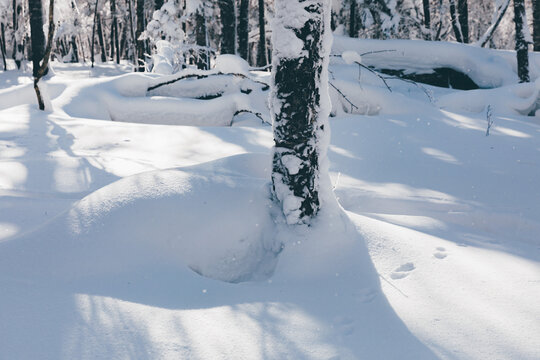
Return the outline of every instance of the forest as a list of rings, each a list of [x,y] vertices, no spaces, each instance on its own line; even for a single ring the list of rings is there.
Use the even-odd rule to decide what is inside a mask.
[[[540,122],[540,0],[0,0],[0,359],[319,359],[323,360],[540,359]]]

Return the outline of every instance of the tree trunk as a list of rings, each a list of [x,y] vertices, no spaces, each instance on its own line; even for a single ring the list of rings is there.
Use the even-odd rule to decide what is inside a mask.
[[[78,49],[76,38],[75,36],[72,36],[71,41],[72,58],[71,62],[73,63],[77,63],[79,62],[79,58]]]
[[[195,30],[196,44],[199,48],[197,54],[196,64],[198,69],[206,70],[209,69],[209,60],[207,46],[207,32],[205,12],[204,5],[197,9],[195,16]]]
[[[164,3],[164,1],[162,0],[155,0],[155,10],[160,10]]]
[[[450,6],[451,23],[456,39],[457,42],[463,43],[463,38],[459,21],[456,7],[455,2],[455,0],[449,0]]]
[[[425,28],[430,31],[429,32],[429,36],[427,36],[427,39],[430,40],[432,39],[431,28],[431,21],[430,4],[429,0],[423,0],[424,23]]]
[[[37,73],[40,67],[40,62],[43,58],[44,53],[45,49],[45,36],[43,30],[43,20],[42,5],[41,0],[29,0],[29,9],[31,33],[31,48],[32,52],[33,72],[33,76],[37,78]]]
[[[4,67],[4,71],[8,70],[7,69],[6,57],[5,34],[5,27],[4,23],[1,23],[0,42],[0,51],[2,55],[3,63]]]
[[[461,32],[463,43],[469,43],[469,36],[468,13],[468,0],[458,0],[458,15]]]
[[[91,46],[91,66],[93,69],[95,60],[94,56],[94,52],[95,36],[96,28],[97,12],[99,0],[96,0],[94,12],[94,20],[92,29]]]
[[[525,26],[527,26],[525,12],[525,7],[524,0],[514,0],[514,17],[516,37],[516,44],[515,48],[517,52],[517,65],[518,75],[521,82],[530,82],[529,74],[528,45],[527,40],[525,34]]]
[[[329,105],[328,90],[328,62],[330,46],[327,32],[330,30],[330,0],[316,0],[307,2],[302,0],[275,0],[275,19],[273,33],[273,85],[272,114],[274,126],[274,141],[272,182],[274,197],[280,202],[288,224],[309,224],[312,218],[316,216],[320,208],[320,163],[326,152],[322,145],[327,123]],[[290,42],[284,42],[283,38],[297,41],[302,44],[302,48],[290,49]]]
[[[136,32],[134,27],[133,18],[133,6],[132,1],[134,0],[127,0],[128,4],[128,13],[129,19],[130,35],[131,39],[129,52],[131,52],[131,56],[134,66],[134,71],[137,71],[137,43]]]
[[[104,36],[102,26],[100,13],[98,11],[97,16],[97,26],[98,40],[100,45],[101,53],[101,60],[104,64],[107,60],[106,56],[106,52]]]
[[[38,66],[33,68],[34,76],[34,89],[37,97],[39,109],[41,110],[45,110],[45,102],[41,90],[39,86],[39,82],[42,77],[46,75],[48,67],[48,64],[51,52],[55,26],[54,21],[54,0],[49,0],[49,19],[48,36],[47,45],[42,54],[42,63],[37,63]],[[30,21],[31,33],[38,34],[38,29],[32,29],[40,23],[37,21]],[[44,38],[43,27],[40,27],[41,32]],[[31,3],[36,0],[29,0],[31,5],[37,6]],[[41,23],[43,23],[42,14],[41,12]],[[41,7],[41,0],[37,0],[40,2],[39,7]],[[33,38],[31,43],[34,43]]]
[[[534,51],[540,51],[540,0],[532,0],[533,4],[533,35]]]
[[[248,52],[249,20],[249,0],[240,0],[238,26],[237,30],[238,34],[238,53],[244,60],[248,61]]]
[[[110,0],[110,7],[112,19],[111,28],[111,58],[113,62],[116,54],[116,62],[119,63],[120,59],[118,28],[118,24],[116,12],[116,0]]]
[[[257,66],[262,67],[266,66],[268,64],[266,46],[265,18],[264,0],[258,0],[258,8],[259,34],[259,38],[257,50]]]
[[[349,36],[354,38],[358,37],[357,15],[357,0],[350,0],[349,29]]]
[[[137,57],[137,71],[141,72],[145,72],[144,49],[144,40],[139,40],[139,38],[144,31],[144,0],[137,0],[136,5],[136,9],[137,27],[136,31]]]
[[[236,35],[235,26],[235,11],[234,0],[218,0],[220,11],[222,28],[221,35],[221,54],[235,54],[235,39]]]

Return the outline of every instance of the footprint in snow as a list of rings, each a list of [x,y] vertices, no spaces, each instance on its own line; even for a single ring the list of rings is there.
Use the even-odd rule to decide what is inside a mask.
[[[446,249],[443,247],[437,247],[436,249],[437,251],[432,255],[438,259],[443,259],[447,257]]]
[[[409,272],[413,271],[415,269],[415,265],[413,263],[409,262],[409,263],[402,264],[402,265],[395,269],[393,273],[390,276],[393,280],[402,279],[409,275]]]

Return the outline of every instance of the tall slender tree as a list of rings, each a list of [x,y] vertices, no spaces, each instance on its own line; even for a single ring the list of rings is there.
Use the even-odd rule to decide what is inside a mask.
[[[274,197],[280,202],[288,224],[309,224],[320,208],[320,179],[321,161],[327,155],[321,140],[325,135],[329,110],[328,87],[328,61],[330,49],[330,0],[275,0],[275,18],[272,38],[273,44],[273,70],[272,113],[274,128],[273,172],[272,177]]]
[[[520,82],[530,82],[529,73],[528,44],[526,33],[526,25],[527,27],[525,8],[524,0],[514,0],[514,17],[516,40],[515,48],[517,53],[517,69]]]
[[[458,16],[459,22],[462,38],[462,42],[465,43],[469,43],[469,29],[468,4],[468,0],[458,0]]]
[[[197,67],[204,70],[209,69],[208,42],[208,37],[206,19],[206,13],[204,5],[205,4],[201,4],[197,9],[195,13],[195,36],[196,44],[198,47],[196,63]]]
[[[144,60],[145,44],[143,39],[139,40],[139,38],[144,31],[145,26],[144,25],[144,0],[137,0],[136,10],[137,26],[136,34],[137,52],[137,71],[141,72],[145,72],[145,62]]]
[[[110,8],[112,20],[111,23],[111,50],[110,48],[111,54],[111,58],[113,62],[116,54],[116,62],[119,63],[120,61],[119,41],[118,26],[118,22],[116,8],[116,0],[110,0]]]
[[[51,52],[55,26],[54,21],[54,0],[49,0],[49,16],[48,37],[47,44],[42,53],[41,58],[37,59],[35,53],[33,53],[33,58],[34,66],[33,70],[34,82],[34,89],[37,97],[39,109],[41,110],[45,110],[45,103],[43,94],[39,84],[41,78],[46,75]],[[41,26],[38,28],[35,27],[40,25],[39,19],[36,19],[38,6],[41,10],[41,0],[29,0],[30,8],[33,8],[36,13],[32,22],[32,16],[30,22],[31,34],[36,34],[37,37],[36,46],[40,44],[41,36],[43,36],[43,43],[44,41],[42,11],[39,12],[39,17],[41,20]],[[34,47],[34,40],[32,37],[32,47]],[[34,3],[39,1],[39,5]]]
[[[31,37],[31,48],[32,54],[33,72],[33,76],[37,78],[40,65],[40,63],[43,58],[45,50],[45,36],[43,30],[43,15],[42,4],[41,0],[29,0],[30,29]]]
[[[98,11],[97,16],[97,27],[98,41],[100,46],[101,56],[101,60],[104,64],[107,60],[106,56],[107,50],[106,52],[105,42],[101,17],[100,13]]]
[[[540,0],[532,0],[533,6],[533,37],[534,51],[540,51]]]
[[[426,35],[426,39],[430,40],[432,39],[431,28],[431,18],[430,5],[430,1],[428,0],[423,0],[423,4],[424,24],[425,28],[428,30],[428,34]]]
[[[264,0],[258,0],[258,12],[259,34],[259,39],[257,49],[257,66],[262,67],[267,66],[268,62],[266,43],[265,17],[265,5]]]
[[[234,0],[217,0],[220,8],[220,15],[222,28],[221,35],[221,54],[235,54],[235,40],[236,36],[235,25],[236,21]]]
[[[350,0],[349,9],[349,36],[352,37],[358,37],[358,25],[357,27],[358,22],[357,21],[358,17],[357,4],[357,0]]]
[[[5,27],[4,23],[1,23],[0,26],[0,51],[2,55],[4,70],[5,71],[7,70],[6,55],[5,33]]]
[[[243,59],[248,60],[248,52],[249,20],[249,0],[238,0],[240,1],[237,32],[238,34],[238,55],[242,57]]]

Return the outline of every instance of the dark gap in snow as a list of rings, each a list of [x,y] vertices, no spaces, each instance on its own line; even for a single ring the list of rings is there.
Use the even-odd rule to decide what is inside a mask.
[[[441,68],[435,68],[432,73],[417,73],[411,72],[405,69],[400,70],[386,69],[380,69],[376,70],[385,74],[390,75],[424,84],[445,88],[451,88],[461,90],[472,90],[479,89],[479,86],[467,75],[448,67],[443,67]]]

